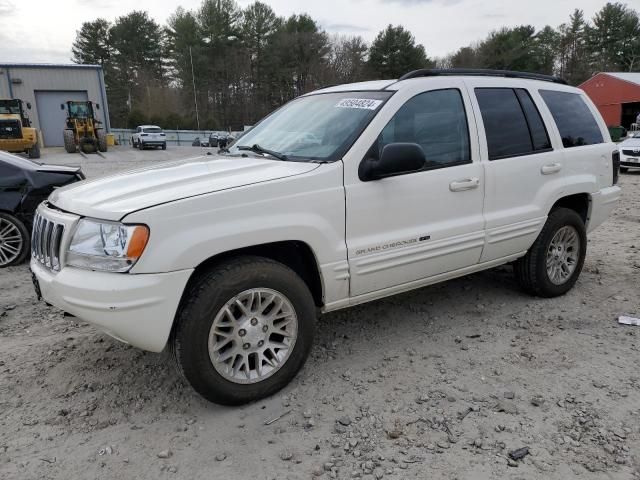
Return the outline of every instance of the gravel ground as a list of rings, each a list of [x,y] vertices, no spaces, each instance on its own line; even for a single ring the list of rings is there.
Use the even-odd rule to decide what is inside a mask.
[[[591,235],[585,267],[577,286],[564,297],[548,300],[529,297],[518,290],[507,266],[321,317],[316,345],[304,369],[285,390],[266,400],[239,408],[220,407],[203,401],[177,375],[167,353],[153,354],[130,348],[36,300],[26,265],[0,271],[0,479],[77,479],[81,478],[196,479],[423,478],[464,479],[640,479],[640,327],[617,325],[618,314],[640,315],[640,173],[622,175],[623,199],[610,220]],[[196,153],[193,148],[138,152],[123,148],[110,151],[105,158],[72,156],[56,150],[45,152],[44,162],[81,164],[88,177]],[[529,448],[524,458],[513,460],[514,450]]]

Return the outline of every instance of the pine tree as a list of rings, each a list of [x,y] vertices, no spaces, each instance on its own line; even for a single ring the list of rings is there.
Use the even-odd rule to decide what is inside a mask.
[[[110,23],[102,17],[90,22],[84,22],[80,30],[76,32],[76,37],[72,45],[73,63],[100,65],[104,67],[110,60],[112,51],[110,44]]]
[[[370,47],[368,64],[373,75],[378,78],[397,78],[412,70],[434,66],[433,62],[429,60],[422,45],[416,43],[413,35],[401,26],[388,25],[386,29],[380,32]]]

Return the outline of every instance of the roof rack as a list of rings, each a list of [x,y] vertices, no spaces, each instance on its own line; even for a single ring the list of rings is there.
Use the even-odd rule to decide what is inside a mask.
[[[434,76],[491,76],[537,80],[567,85],[566,81],[559,77],[548,75],[535,73],[511,71],[507,70],[451,68],[453,69],[421,69],[412,71],[399,78],[398,81],[414,78]]]

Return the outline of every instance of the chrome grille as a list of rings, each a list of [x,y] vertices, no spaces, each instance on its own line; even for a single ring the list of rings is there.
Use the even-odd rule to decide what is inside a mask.
[[[31,242],[31,249],[32,257],[42,264],[46,267],[55,271],[59,271],[61,266],[60,259],[60,252],[61,242],[64,231],[64,225],[46,218],[38,213],[36,213],[33,224],[33,228]]]

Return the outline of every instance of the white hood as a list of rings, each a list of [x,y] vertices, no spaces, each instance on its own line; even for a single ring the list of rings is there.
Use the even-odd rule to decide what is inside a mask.
[[[639,136],[633,136],[629,135],[627,139],[617,145],[620,150],[623,149],[628,149],[639,148],[640,146],[640,134],[636,134]]]
[[[84,216],[108,220],[119,220],[129,213],[149,207],[190,197],[306,173],[318,167],[317,163],[292,162],[250,157],[200,156],[151,167],[117,174],[94,180],[80,182],[56,190],[49,196],[49,202],[62,210]]]

